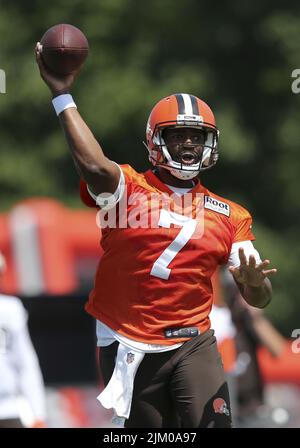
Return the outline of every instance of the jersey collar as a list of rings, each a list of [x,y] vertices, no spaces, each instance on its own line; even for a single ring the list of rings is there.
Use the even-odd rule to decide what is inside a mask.
[[[168,193],[169,195],[173,195],[174,193],[166,184],[162,182],[154,172],[150,169],[150,170],[146,171],[144,175],[148,183],[156,188],[160,191]],[[194,195],[197,193],[205,193],[207,189],[203,186],[202,186],[198,178],[195,179],[196,183],[193,188],[192,187],[188,193],[192,193]]]

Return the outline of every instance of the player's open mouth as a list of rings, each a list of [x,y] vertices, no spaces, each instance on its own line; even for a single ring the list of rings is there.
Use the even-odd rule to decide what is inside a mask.
[[[178,159],[179,162],[184,164],[186,165],[190,165],[194,164],[199,163],[199,155],[194,153],[195,152],[188,151],[184,151],[179,154]]]

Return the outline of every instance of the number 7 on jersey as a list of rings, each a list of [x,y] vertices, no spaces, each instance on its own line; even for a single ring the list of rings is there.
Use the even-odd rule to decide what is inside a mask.
[[[196,219],[192,219],[186,216],[173,212],[162,209],[160,215],[158,225],[165,228],[170,228],[170,224],[175,224],[183,227],[182,228],[176,237],[162,253],[159,257],[154,263],[151,270],[150,275],[166,280],[169,278],[171,271],[168,266],[177,255],[179,252],[192,237],[196,229],[197,223]]]

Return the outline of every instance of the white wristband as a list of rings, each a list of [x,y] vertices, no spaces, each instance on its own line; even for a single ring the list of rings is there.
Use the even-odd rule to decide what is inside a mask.
[[[52,103],[54,107],[56,114],[58,115],[66,109],[69,108],[77,108],[77,107],[72,97],[72,95],[68,94],[62,94],[58,96],[54,98],[53,97]]]

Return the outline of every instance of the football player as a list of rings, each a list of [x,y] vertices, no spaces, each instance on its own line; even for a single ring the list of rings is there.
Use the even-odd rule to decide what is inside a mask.
[[[100,363],[106,387],[98,398],[105,407],[114,409],[116,420],[125,420],[125,427],[231,427],[231,415],[228,390],[209,317],[212,304],[211,277],[219,264],[228,264],[246,302],[255,307],[265,307],[271,300],[271,286],[268,277],[275,273],[277,269],[269,269],[269,260],[262,261],[253,246],[252,219],[248,211],[239,205],[210,192],[199,180],[199,173],[214,166],[218,159],[218,131],[213,113],[206,103],[193,95],[182,93],[171,95],[159,101],[150,113],[146,130],[146,143],[152,168],[141,174],[129,165],[121,166],[107,157],[78,111],[70,92],[76,73],[61,77],[49,72],[42,62],[39,43],[36,45],[36,58],[42,77],[52,92],[54,107],[66,136],[72,156],[81,178],[81,196],[85,204],[102,208],[102,216],[111,214],[109,224],[103,227],[101,244],[104,252],[97,269],[95,284],[86,307],[87,311],[96,318],[98,343],[100,347]]]
[[[0,428],[16,428],[31,427],[40,428],[45,427],[46,411],[46,400],[44,383],[39,361],[30,337],[27,324],[28,315],[21,301],[18,297],[8,295],[0,293],[0,408]],[[3,276],[6,269],[6,262],[4,256],[0,252],[0,278]]]

